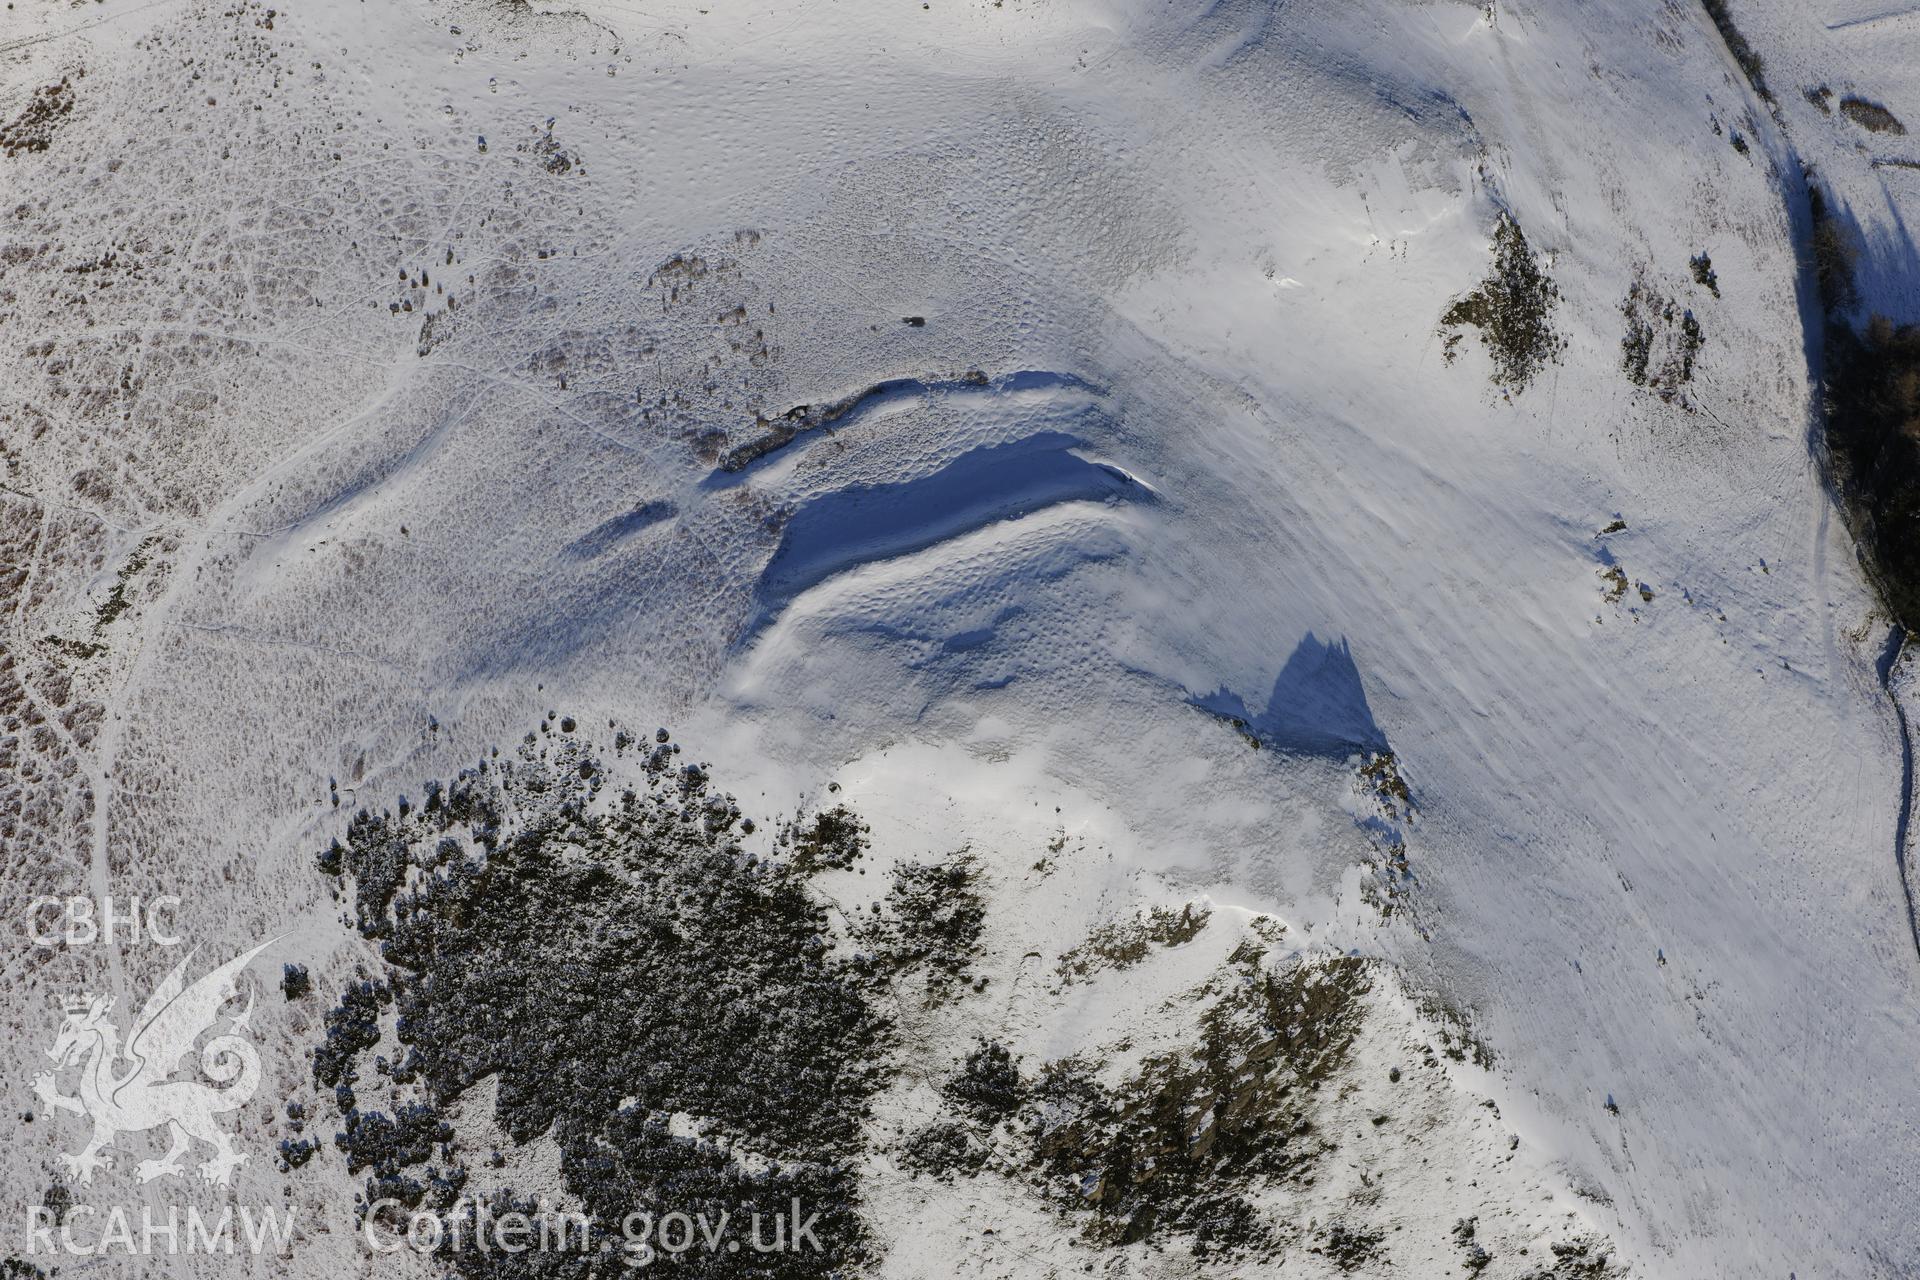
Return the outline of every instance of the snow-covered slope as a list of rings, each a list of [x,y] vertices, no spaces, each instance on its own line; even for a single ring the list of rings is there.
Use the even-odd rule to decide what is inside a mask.
[[[915,1178],[884,1140],[865,1159],[887,1275],[1049,1275],[1101,1259],[1143,1274],[1332,1274],[1331,1220],[1382,1236],[1358,1274],[1451,1275],[1465,1256],[1452,1225],[1478,1214],[1493,1276],[1576,1273],[1549,1245],[1602,1237],[1636,1276],[1907,1276],[1918,1257],[1920,991],[1894,849],[1903,782],[1900,726],[1874,672],[1887,633],[1813,463],[1799,163],[1812,156],[1857,212],[1906,170],[1842,165],[1847,128],[1797,92],[1817,76],[1797,6],[1755,9],[1785,127],[1758,100],[1705,13],[1687,4],[882,3],[246,4],[19,1],[6,15],[4,115],[46,139],[0,159],[0,341],[11,890],[182,895],[182,929],[209,953],[289,929],[328,996],[375,955],[343,927],[313,858],[358,807],[381,810],[561,712],[587,726],[668,724],[760,820],[846,800],[888,862],[971,850],[983,869],[982,992],[906,1014],[917,1064],[877,1100],[876,1132],[903,1132],[937,1108],[936,1075],[984,1035],[1037,1063],[1096,1056],[1116,1086],[1153,1042],[1183,1043],[1255,920],[1271,966],[1359,957],[1379,966],[1349,1077],[1318,1122],[1340,1142],[1312,1189],[1270,1190],[1285,1257],[1217,1264],[1149,1242],[1089,1255],[1077,1221],[1011,1177]],[[1506,217],[1552,281],[1553,352],[1523,386],[1502,385],[1475,331],[1439,322],[1488,276]],[[105,981],[102,955],[19,944],[7,960],[9,1017],[24,1030],[0,1071],[25,1108],[56,993]],[[1212,923],[1144,965],[1070,983],[1057,967],[1103,925],[1199,903]],[[250,1128],[303,1088],[318,1014],[276,1001],[262,1021],[279,1051]],[[10,1141],[8,1186],[31,1204],[72,1129],[37,1121]],[[352,1196],[338,1162],[282,1175],[256,1160],[242,1195]],[[1446,1034],[1484,1045],[1491,1067],[1438,1055],[1414,1105],[1382,1085]],[[1833,89],[1894,73],[1826,27]],[[142,993],[165,967],[140,951],[113,959],[111,982]],[[293,1255],[317,1272],[347,1264],[337,1234]],[[820,890],[857,914],[862,881],[847,873]],[[1640,331],[1653,355],[1636,386],[1621,345]],[[119,1173],[97,1195],[167,1201]]]

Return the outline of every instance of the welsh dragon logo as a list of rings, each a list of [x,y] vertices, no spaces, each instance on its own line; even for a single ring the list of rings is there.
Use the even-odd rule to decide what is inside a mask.
[[[120,1134],[170,1127],[171,1143],[163,1158],[140,1161],[134,1171],[141,1182],[183,1174],[181,1161],[196,1140],[212,1148],[212,1155],[197,1168],[207,1182],[224,1186],[248,1156],[236,1150],[232,1138],[215,1119],[242,1106],[254,1095],[261,1077],[258,1052],[239,1033],[249,1030],[254,995],[223,1032],[199,1047],[199,1070],[215,1083],[173,1078],[180,1063],[220,1019],[223,1006],[238,995],[237,977],[272,941],[231,960],[187,986],[186,973],[192,954],[181,961],[146,1001],[122,1049],[120,1028],[111,1018],[112,997],[83,996],[64,999],[65,1022],[48,1056],[58,1065],[34,1079],[35,1091],[48,1107],[81,1115],[93,1122],[91,1138],[79,1155],[61,1154],[60,1161],[79,1183],[91,1183],[96,1168],[113,1166],[113,1156],[103,1154]],[[76,1065],[81,1073],[75,1097],[58,1092],[58,1073]]]

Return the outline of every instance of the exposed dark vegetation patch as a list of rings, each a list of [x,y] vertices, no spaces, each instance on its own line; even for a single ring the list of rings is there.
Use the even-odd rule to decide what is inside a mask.
[[[97,610],[94,628],[95,636],[115,621],[131,605],[126,595],[129,582],[149,564],[152,549],[160,539],[149,537],[141,542],[118,573],[108,598]]]
[[[1689,406],[1683,389],[1691,380],[1696,359],[1704,341],[1703,330],[1693,313],[1662,293],[1644,278],[1636,279],[1620,307],[1627,328],[1622,340],[1622,367],[1630,382],[1668,402]]]
[[[843,870],[852,868],[867,850],[869,827],[843,804],[816,814],[810,821],[797,820],[783,827],[777,838],[777,845],[791,850],[794,871],[803,874],[819,870]]]
[[[498,1079],[494,1119],[516,1144],[547,1135],[558,1145],[565,1188],[594,1222],[595,1242],[617,1236],[632,1210],[773,1218],[797,1199],[813,1214],[821,1252],[684,1254],[674,1274],[813,1278],[858,1266],[870,1251],[853,1167],[872,1095],[889,1078],[892,1029],[875,995],[901,956],[862,957],[834,951],[829,917],[791,858],[757,859],[740,846],[741,811],[667,741],[641,746],[622,733],[616,755],[637,750],[643,785],[616,793],[605,767],[577,737],[532,734],[512,760],[490,759],[392,813],[362,813],[319,859],[323,872],[352,876],[357,927],[381,941],[385,972],[347,988],[314,1055],[316,1084],[334,1091],[350,1171],[370,1173],[367,1195],[445,1210],[459,1194],[475,1156],[452,1143],[443,1112],[486,1077]],[[927,870],[925,904],[911,891],[892,907],[893,937],[912,940],[929,964],[949,935],[977,937],[980,921],[957,925],[944,891],[964,888],[969,872]],[[442,1260],[462,1277],[587,1275],[591,1255],[458,1250],[448,1244]],[[844,850],[858,821],[838,810],[823,841]],[[696,1134],[671,1121],[693,1116]]]
[[[1087,1066],[1073,1059],[1050,1064],[1033,1083],[1022,1115],[1026,1134],[1055,1203],[1086,1218],[1087,1233],[1096,1240],[1131,1242],[1162,1234],[1184,1237],[1199,1254],[1268,1252],[1278,1244],[1247,1196],[1253,1184],[1305,1183],[1333,1143],[1316,1131],[1311,1116],[1314,1095],[1347,1064],[1372,979],[1365,961],[1346,957],[1274,971],[1250,955],[1202,1018],[1200,1040],[1195,1048],[1151,1059],[1120,1087],[1105,1087]]]
[[[981,1039],[940,1089],[946,1109],[902,1141],[897,1151],[905,1169],[944,1181],[995,1170],[1037,1189],[1095,1245],[1182,1245],[1198,1258],[1273,1258],[1289,1243],[1255,1199],[1276,1188],[1310,1186],[1334,1141],[1316,1129],[1317,1099],[1348,1067],[1373,979],[1369,962],[1345,956],[1269,967],[1270,947],[1250,938],[1194,997],[1203,1009],[1190,1045],[1148,1058],[1117,1084],[1106,1084],[1098,1061],[1082,1056],[1054,1060],[1029,1073],[1003,1045]]]
[[[1011,1116],[1026,1098],[1026,1089],[1017,1062],[1008,1049],[996,1042],[982,1040],[968,1055],[960,1072],[946,1084],[943,1091],[945,1096],[976,1119],[991,1124]]]
[[[1831,101],[1833,96],[1832,90],[1824,84],[1816,87],[1808,87],[1803,90],[1804,98],[1824,114],[1831,115],[1832,111]]]
[[[665,301],[669,303],[679,300],[683,289],[690,292],[696,284],[710,274],[712,266],[705,258],[695,253],[676,253],[656,267],[649,277],[648,287],[662,289],[666,294]]]
[[[1422,1017],[1430,1024],[1441,1044],[1440,1053],[1449,1060],[1462,1063],[1471,1062],[1480,1068],[1490,1070],[1495,1064],[1496,1056],[1493,1050],[1474,1030],[1470,1019],[1465,1012],[1435,993],[1427,992],[1419,997],[1417,1004]]]
[[[1627,1274],[1626,1269],[1613,1261],[1611,1253],[1601,1241],[1589,1237],[1572,1241],[1554,1243],[1549,1247],[1554,1259],[1552,1268],[1541,1268],[1527,1274],[1526,1280],[1617,1280]]]
[[[449,298],[447,311],[430,313],[423,318],[416,342],[416,355],[422,359],[431,354],[433,350],[447,340],[455,326],[454,300]]]
[[[576,152],[561,144],[554,134],[555,119],[549,117],[543,130],[537,126],[532,127],[532,142],[521,144],[520,150],[530,151],[543,169],[556,176],[568,174],[579,167],[583,176],[585,171]]]
[[[963,995],[986,935],[982,872],[971,852],[895,867],[878,909],[855,916],[836,947],[833,915],[817,891],[817,871],[863,865],[868,829],[844,804],[787,823],[764,858],[741,846],[746,821],[702,765],[684,764],[663,730],[647,742],[620,731],[602,752],[557,716],[505,760],[499,754],[385,813],[357,815],[318,859],[324,873],[348,879],[349,919],[380,946],[380,960],[345,985],[313,1056],[314,1080],[339,1122],[322,1126],[292,1101],[280,1153],[283,1169],[341,1157],[365,1193],[452,1219],[436,1269],[469,1280],[604,1276],[629,1211],[771,1219],[803,1204],[823,1249],[769,1254],[692,1249],[670,1268],[675,1275],[813,1279],[863,1274],[877,1250],[863,1217],[860,1177],[877,1092],[897,1079],[901,1038],[891,1019],[909,979],[924,978],[928,1007]],[[889,1150],[903,1169],[939,1183],[992,1175],[1031,1189],[1096,1247],[1142,1242],[1211,1259],[1267,1259],[1307,1246],[1354,1270],[1388,1265],[1383,1235],[1353,1216],[1312,1229],[1285,1225],[1257,1206],[1269,1194],[1313,1185],[1337,1141],[1320,1118],[1350,1075],[1376,969],[1355,956],[1278,961],[1279,923],[1255,920],[1249,937],[1194,996],[1197,1024],[1121,1075],[1086,1056],[1026,1067],[1004,1044],[982,1037],[936,1078],[938,1111]],[[451,1224],[472,1219],[462,1200],[484,1167],[490,1212],[529,1211],[531,1187],[514,1187],[518,1143],[556,1147],[565,1196],[592,1220],[583,1250],[507,1254],[454,1243]],[[1198,909],[1149,916],[1110,947],[1120,960],[1195,936],[1207,920]],[[449,1121],[456,1102],[473,1108],[490,1082],[501,1151],[465,1149]],[[1360,774],[1385,805],[1412,805],[1391,757],[1371,756]]]
[[[312,988],[310,975],[306,966],[294,963],[283,964],[282,988],[284,997],[289,1001],[301,999],[310,993]]]
[[[1907,131],[1901,121],[1883,105],[1852,95],[1841,98],[1839,109],[1844,116],[1854,123],[1872,132],[1903,136]]]
[[[1622,341],[1624,370],[1635,385],[1644,387],[1647,381],[1654,337],[1653,326],[1640,314],[1638,294],[1641,286],[1636,282],[1621,309],[1628,322],[1627,332]]]
[[[425,1102],[404,1102],[397,1105],[392,1116],[379,1111],[349,1108],[342,1117],[344,1128],[335,1135],[334,1145],[346,1155],[348,1173],[371,1172],[366,1191],[369,1203],[390,1199],[414,1207],[425,1201],[441,1208],[451,1203],[465,1185],[467,1173],[447,1147],[453,1132],[435,1107]],[[437,1152],[444,1152],[442,1167],[429,1168],[421,1179],[410,1171],[431,1161]]]
[[[1713,267],[1709,254],[1704,250],[1690,259],[1690,268],[1694,282],[1708,289],[1716,299],[1720,296],[1716,272]]]
[[[1847,225],[1830,209],[1825,192],[1811,174],[1807,177],[1812,224],[1811,253],[1816,282],[1826,314],[1823,417],[1826,450],[1834,488],[1883,601],[1910,634],[1920,628],[1920,330],[1874,314],[1860,330],[1847,318],[1860,299],[1854,277],[1857,249]]]
[[[279,1145],[280,1166],[282,1173],[305,1166],[319,1149],[318,1142],[304,1137],[293,1137],[282,1140]]]
[[[1468,1273],[1477,1275],[1492,1262],[1492,1254],[1477,1241],[1478,1217],[1469,1217],[1457,1220],[1452,1229],[1452,1237],[1464,1254],[1462,1266]]]
[[[1704,8],[1721,35],[1729,51],[1756,93],[1766,102],[1773,103],[1773,96],[1765,80],[1763,58],[1752,47],[1735,24],[1728,0],[1703,0]]]
[[[1369,863],[1372,874],[1361,882],[1362,899],[1381,913],[1383,920],[1410,903],[1410,896],[1417,883],[1409,854],[1406,831],[1418,810],[1392,750],[1364,753],[1355,771],[1355,784],[1374,812],[1358,819],[1376,856]]]
[[[1383,803],[1393,808],[1408,809],[1412,806],[1411,792],[1400,772],[1396,755],[1392,750],[1367,753],[1357,770],[1358,775]]]
[[[1509,215],[1503,215],[1492,240],[1493,266],[1485,282],[1451,304],[1441,319],[1441,330],[1447,334],[1443,355],[1450,364],[1456,357],[1463,326],[1474,326],[1493,360],[1492,381],[1516,394],[1524,390],[1545,363],[1557,359],[1566,342],[1552,328],[1551,312],[1558,299],[1558,289],[1542,271],[1518,223]]]
[[[937,1120],[915,1131],[905,1139],[900,1151],[901,1166],[910,1173],[927,1175],[942,1181],[952,1181],[955,1177],[972,1177],[983,1170],[992,1152],[986,1140],[972,1124],[954,1120]]]
[[[64,77],[57,83],[41,87],[30,94],[26,104],[14,118],[0,127],[0,147],[9,158],[25,152],[42,152],[47,150],[56,129],[73,110],[75,97],[70,77]]]
[[[336,839],[319,857],[319,867],[325,874],[350,876],[353,881],[357,928],[368,938],[391,937],[394,923],[388,908],[413,866],[414,857],[404,825],[408,815],[404,805],[397,825],[391,813],[377,814],[368,809],[357,812],[351,817],[344,844]],[[464,791],[456,791],[457,798],[465,799]]]
[[[999,1043],[981,1039],[941,1090],[952,1112],[909,1134],[900,1148],[901,1163],[908,1172],[933,1176],[942,1181],[980,1174],[993,1154],[995,1126],[1014,1117],[1030,1090],[1012,1053]]]
[[[895,868],[888,893],[868,918],[853,922],[856,940],[870,951],[875,962],[889,974],[923,973],[927,996],[937,1001],[957,996],[966,985],[985,986],[985,978],[975,979],[970,970],[985,923],[985,902],[978,889],[979,867],[972,854],[964,849],[945,860],[934,864],[903,863]]]
[[[738,472],[802,435],[828,427],[867,402],[920,385],[913,379],[891,379],[873,384],[856,392],[825,403],[796,405],[776,419],[757,418],[754,425],[755,435],[728,450],[721,456],[720,467],[725,472]]]
[[[53,635],[44,636],[44,642],[57,652],[79,661],[88,660],[106,651],[107,645],[94,641],[78,641]]]
[[[1857,248],[1849,228],[1828,208],[1825,192],[1810,176],[1808,185],[1811,227],[1811,254],[1816,286],[1824,308],[1829,315],[1849,310],[1858,303],[1857,285],[1854,276]]]
[[[324,1021],[325,1037],[313,1053],[316,1084],[332,1090],[342,1113],[352,1110],[356,1104],[353,1086],[359,1078],[357,1058],[380,1043],[382,1010],[392,1004],[392,989],[385,983],[362,979],[346,989],[335,1007],[328,1011]]]
[[[52,1217],[53,1222],[57,1225],[64,1224],[73,1206],[73,1193],[67,1183],[56,1178],[46,1188],[42,1194],[40,1203]]]
[[[853,413],[886,398],[958,387],[986,386],[990,378],[981,370],[972,370],[941,381],[926,381],[916,378],[886,379],[826,403],[795,405],[777,418],[756,417],[752,435],[721,453],[719,463],[722,472],[739,472],[803,435],[827,428]]]
[[[107,599],[97,606],[89,640],[83,641],[52,635],[45,636],[44,641],[55,650],[78,660],[87,660],[106,651],[108,647],[100,636],[132,605],[127,592],[132,580],[150,564],[153,550],[160,541],[159,536],[149,536],[138,545],[118,572]]]
[[[1129,921],[1100,925],[1093,930],[1085,941],[1063,955],[1057,970],[1065,981],[1083,980],[1102,970],[1129,968],[1147,958],[1155,947],[1175,947],[1190,941],[1206,927],[1212,913],[1206,908],[1189,903],[1177,910],[1167,906],[1157,906]]]
[[[1352,1271],[1384,1261],[1382,1246],[1386,1237],[1383,1232],[1366,1230],[1341,1222],[1334,1222],[1328,1229],[1324,1239],[1315,1251],[1322,1254],[1342,1271]]]

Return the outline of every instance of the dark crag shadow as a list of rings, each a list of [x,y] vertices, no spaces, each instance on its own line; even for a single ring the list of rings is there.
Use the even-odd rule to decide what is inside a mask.
[[[1910,308],[1914,281],[1920,281],[1920,256],[1898,208],[1892,208],[1893,231],[1869,237],[1851,210],[1837,204],[1810,171],[1802,174],[1807,208],[1806,237],[1799,240],[1803,281],[1811,278],[1819,320],[1807,326],[1807,340],[1820,396],[1816,399],[1811,449],[1835,505],[1846,519],[1862,567],[1895,622],[1876,672],[1893,705],[1901,741],[1901,779],[1894,854],[1912,943],[1920,956],[1920,924],[1906,851],[1914,784],[1913,728],[1891,682],[1892,672],[1920,626],[1920,324],[1896,321],[1862,303],[1861,272],[1867,270],[1872,296]]]
[[[1233,723],[1263,747],[1306,754],[1344,757],[1357,751],[1385,752],[1389,743],[1375,720],[1347,639],[1322,641],[1310,631],[1299,642],[1279,672],[1260,714],[1253,714],[1240,694],[1223,689],[1192,699],[1193,705]]]

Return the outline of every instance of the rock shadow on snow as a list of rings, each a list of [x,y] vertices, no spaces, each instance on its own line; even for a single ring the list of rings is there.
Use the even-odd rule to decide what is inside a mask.
[[[1388,741],[1375,720],[1347,639],[1321,641],[1313,632],[1305,634],[1278,674],[1263,709],[1256,715],[1241,696],[1224,688],[1193,699],[1194,706],[1234,723],[1264,747],[1303,754],[1345,756],[1356,751],[1387,751]]]
[[[675,504],[666,500],[651,500],[640,504],[628,512],[608,520],[571,542],[562,552],[562,558],[575,561],[591,560],[599,557],[646,529],[674,517],[678,513]]]

